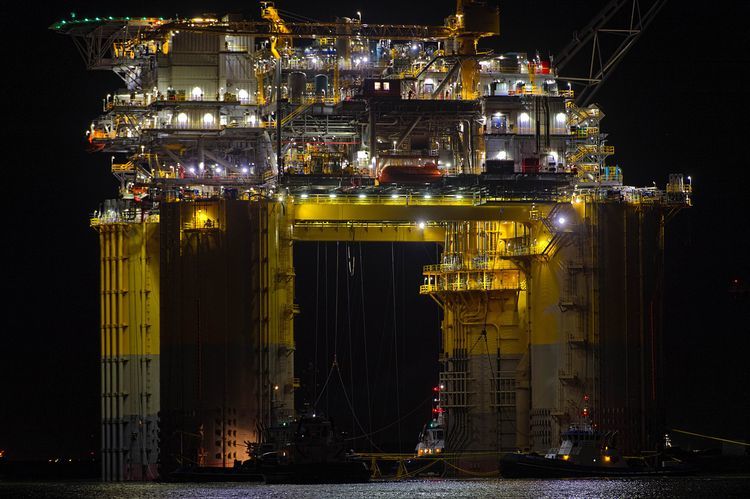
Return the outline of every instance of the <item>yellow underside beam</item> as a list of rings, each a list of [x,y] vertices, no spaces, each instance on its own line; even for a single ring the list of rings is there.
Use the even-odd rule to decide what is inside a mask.
[[[292,239],[300,241],[338,241],[381,242],[443,242],[445,233],[442,227],[428,226],[421,230],[417,225],[400,225],[378,224],[357,225],[333,223],[335,224],[297,224],[292,227]]]
[[[494,221],[498,220],[528,222],[533,207],[544,217],[554,204],[528,203],[488,204],[476,206],[472,205],[418,205],[396,204],[383,205],[352,202],[345,203],[304,203],[294,203],[291,219],[295,222],[314,221],[366,222],[401,221],[416,223],[441,221],[466,221],[479,220]]]

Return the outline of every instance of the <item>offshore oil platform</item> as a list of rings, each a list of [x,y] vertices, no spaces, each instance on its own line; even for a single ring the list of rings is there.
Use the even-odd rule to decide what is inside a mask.
[[[440,378],[446,449],[463,469],[492,469],[500,452],[523,450],[543,451],[556,444],[567,425],[591,409],[596,425],[621,432],[625,451],[653,448],[660,435],[663,248],[666,220],[690,203],[691,187],[682,175],[670,175],[666,188],[624,186],[620,168],[608,161],[615,151],[601,127],[603,110],[575,93],[559,73],[562,61],[578,49],[569,49],[554,61],[521,53],[478,51],[478,40],[500,34],[498,9],[480,1],[458,0],[456,12],[441,26],[367,24],[360,16],[327,22],[297,21],[269,2],[261,2],[259,21],[234,15],[187,18],[69,18],[50,27],[74,40],[89,70],[113,70],[125,84],[102,99],[102,111],[87,131],[87,148],[105,153],[119,184],[119,198],[106,200],[90,220],[100,239],[102,474],[104,480],[147,480],[186,464],[223,468],[246,458],[244,441],[260,441],[263,429],[295,419],[294,320],[296,314],[293,251],[295,241],[440,243],[440,262],[424,267],[424,284],[416,291],[435,300],[442,310]],[[602,72],[585,81],[602,81]]]

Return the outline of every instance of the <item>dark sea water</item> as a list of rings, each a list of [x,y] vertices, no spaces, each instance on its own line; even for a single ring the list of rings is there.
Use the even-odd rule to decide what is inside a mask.
[[[441,479],[379,482],[362,484],[326,485],[270,485],[249,483],[195,484],[123,483],[65,482],[61,483],[0,483],[0,497],[37,498],[163,498],[286,498],[315,499],[334,498],[338,499],[361,498],[540,498],[699,498],[750,497],[750,476],[709,477],[594,479],[539,480],[445,480]]]

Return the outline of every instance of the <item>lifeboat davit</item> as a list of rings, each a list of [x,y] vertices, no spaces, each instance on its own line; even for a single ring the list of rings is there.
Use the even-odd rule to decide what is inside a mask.
[[[436,164],[432,162],[427,162],[423,166],[415,165],[390,165],[385,167],[380,173],[378,179],[381,184],[394,183],[402,184],[429,183],[440,181],[442,175]]]

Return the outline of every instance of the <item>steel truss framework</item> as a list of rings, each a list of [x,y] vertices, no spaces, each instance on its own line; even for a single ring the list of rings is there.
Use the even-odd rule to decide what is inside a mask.
[[[569,80],[581,84],[585,87],[577,93],[576,103],[581,106],[586,106],[591,102],[599,87],[610,75],[666,3],[666,0],[612,0],[602,10],[585,28],[575,33],[573,39],[556,57],[555,65],[561,80]],[[585,70],[581,65],[586,53],[583,49],[590,47],[588,58],[588,66]],[[567,75],[562,71],[566,68],[571,72]]]

